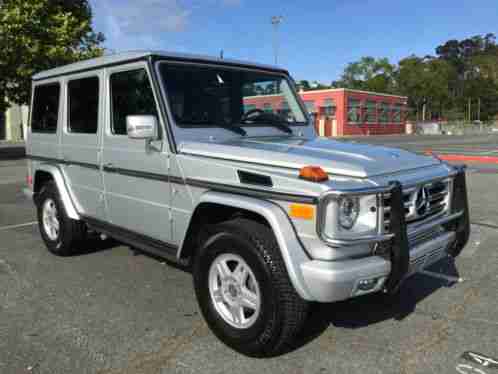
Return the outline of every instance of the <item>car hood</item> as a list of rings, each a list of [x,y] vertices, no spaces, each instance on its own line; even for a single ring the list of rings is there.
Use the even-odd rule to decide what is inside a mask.
[[[333,140],[317,137],[313,139],[307,139],[290,137],[270,138],[243,138],[229,141],[189,142],[183,143],[178,147],[181,153],[256,164],[297,169],[309,165],[321,166],[327,173],[346,176],[363,178],[393,173],[436,165],[440,163],[435,157],[423,156],[399,149]]]

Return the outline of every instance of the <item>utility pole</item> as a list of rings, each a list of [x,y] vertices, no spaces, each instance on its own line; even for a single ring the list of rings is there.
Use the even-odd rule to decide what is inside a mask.
[[[272,16],[271,19],[271,24],[273,25],[274,31],[273,45],[274,49],[274,57],[275,65],[279,64],[278,63],[278,52],[279,48],[278,41],[278,28],[280,24],[283,20],[283,16]]]

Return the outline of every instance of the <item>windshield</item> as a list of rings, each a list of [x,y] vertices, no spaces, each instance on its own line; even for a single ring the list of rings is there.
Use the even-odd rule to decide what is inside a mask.
[[[161,64],[160,69],[161,75],[168,97],[169,105],[177,125],[183,127],[222,127],[227,128],[241,126],[277,126],[284,127],[306,123],[306,118],[286,77],[278,74],[226,68],[181,65]]]

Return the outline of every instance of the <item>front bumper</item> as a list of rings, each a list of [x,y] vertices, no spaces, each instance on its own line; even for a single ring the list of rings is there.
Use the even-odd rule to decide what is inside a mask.
[[[382,290],[391,272],[391,262],[379,256],[373,256],[367,258],[330,262],[315,260],[301,264],[301,269],[307,287],[315,300],[321,302],[330,302],[342,300]],[[421,244],[411,249],[408,271],[405,278],[412,275],[438,261],[448,255],[449,249],[453,246],[456,236],[455,232],[446,232],[436,238]],[[359,289],[360,281],[376,279],[376,285],[367,291]]]
[[[374,256],[358,259],[330,262],[315,260],[309,261],[301,264],[301,271],[307,287],[315,300],[321,302],[329,302],[342,300],[368,293],[384,290],[388,292],[395,292],[407,277],[449,255],[456,256],[468,241],[470,229],[464,168],[459,168],[455,178],[452,205],[452,212],[446,219],[432,222],[433,227],[444,227],[445,231],[425,242],[410,248],[409,243],[407,226],[405,220],[401,185],[396,181],[391,193],[392,205],[392,222],[397,223],[391,226],[393,234],[390,251],[386,257]],[[413,230],[410,235],[414,234]]]

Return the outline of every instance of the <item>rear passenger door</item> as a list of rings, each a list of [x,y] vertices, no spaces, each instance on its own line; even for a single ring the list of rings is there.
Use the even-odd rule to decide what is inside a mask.
[[[104,164],[104,178],[109,216],[111,223],[121,229],[126,229],[128,235],[140,234],[142,240],[153,239],[162,243],[153,242],[163,248],[174,252],[174,248],[168,245],[171,241],[170,187],[168,174],[169,152],[164,124],[158,110],[158,102],[152,87],[150,75],[145,62],[141,62],[112,68],[106,69],[107,98],[106,113],[106,126],[104,136],[103,160]],[[153,141],[138,139],[130,139],[127,134],[126,119],[127,115],[154,115],[159,121],[159,140]]]
[[[101,112],[103,102],[100,94],[102,82],[102,72],[95,72],[68,77],[65,81],[65,96],[64,124],[62,134],[62,157],[64,161],[63,167],[72,191],[79,205],[82,214],[101,219],[106,219],[105,201],[101,168],[101,137],[100,130],[103,119]]]

